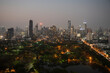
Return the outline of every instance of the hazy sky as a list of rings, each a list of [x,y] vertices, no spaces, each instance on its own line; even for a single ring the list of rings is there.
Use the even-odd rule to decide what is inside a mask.
[[[106,28],[110,28],[110,0],[0,0],[0,26],[13,27],[14,27],[18,26],[23,28],[29,25],[29,21],[31,18],[34,22],[34,25],[36,25],[36,23],[42,22],[44,26],[49,26],[56,25],[58,27],[67,28],[67,21],[70,20],[71,20],[73,26],[74,25],[76,27],[81,24],[82,24],[85,19],[87,22],[87,26],[93,28],[98,28],[98,26],[104,27]]]

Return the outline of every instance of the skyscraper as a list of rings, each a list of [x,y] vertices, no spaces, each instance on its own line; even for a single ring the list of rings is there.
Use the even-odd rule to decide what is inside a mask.
[[[1,26],[0,29],[0,35],[4,35],[6,31],[6,30],[4,26]]]
[[[28,37],[28,29],[29,29],[27,25],[25,31],[25,36]]]
[[[34,34],[37,35],[38,33],[38,23],[37,23],[34,29]]]
[[[87,30],[87,22],[85,20],[83,23],[83,27],[85,32],[85,36],[86,35],[88,31]]]
[[[29,20],[29,36],[32,40],[33,34],[33,21],[31,20]]]
[[[11,40],[10,39],[14,36],[14,28],[9,28],[7,34],[7,39]]]
[[[71,20],[68,20],[68,35],[70,41],[71,28]]]
[[[93,39],[92,30],[93,29],[88,29],[88,32],[86,36],[86,39],[90,41]]]
[[[71,41],[74,37],[74,26],[71,26],[70,38]]]
[[[83,25],[84,30],[87,30],[87,22],[85,21],[84,20]]]
[[[70,32],[71,28],[71,20],[68,20],[68,29]]]

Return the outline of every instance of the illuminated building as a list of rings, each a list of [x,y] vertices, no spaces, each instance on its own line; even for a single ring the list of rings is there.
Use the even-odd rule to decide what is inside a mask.
[[[87,32],[87,22],[85,20],[83,23],[83,27],[85,31],[86,34]]]
[[[81,37],[85,37],[87,34],[87,22],[84,21],[82,25],[79,25],[79,31],[78,31],[81,35]]]

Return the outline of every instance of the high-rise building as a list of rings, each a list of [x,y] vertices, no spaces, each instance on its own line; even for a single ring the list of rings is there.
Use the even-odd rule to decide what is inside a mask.
[[[33,34],[33,21],[31,20],[29,20],[29,36],[32,40]]]
[[[13,35],[14,37],[14,28],[9,28],[7,32],[7,39],[10,39],[8,40],[12,39]]]
[[[37,37],[38,33],[38,23],[37,23],[34,28],[34,33]]]
[[[74,26],[71,26],[70,38],[72,40],[74,37]]]
[[[71,28],[71,20],[68,20],[68,29],[70,32]]]
[[[92,29],[88,29],[87,37],[86,35],[87,40],[91,41],[93,39],[92,36],[93,38],[92,33]]]
[[[28,26],[26,26],[25,33],[25,37],[28,37],[28,28],[29,30]]]
[[[43,23],[41,21],[40,24],[40,30],[42,30]]]
[[[97,33],[99,37],[103,36],[103,29],[100,27],[97,32]]]
[[[4,35],[6,31],[6,30],[4,26],[1,26],[0,29],[0,35]]]
[[[84,20],[83,25],[84,30],[87,30],[87,22],[85,21]]]
[[[68,20],[68,37],[70,40],[71,30],[71,20]]]
[[[37,34],[38,30],[38,22],[35,27],[36,28],[35,31]]]
[[[83,23],[84,32],[85,34],[86,35],[88,31],[86,30],[88,30],[87,27],[87,22],[85,20]]]

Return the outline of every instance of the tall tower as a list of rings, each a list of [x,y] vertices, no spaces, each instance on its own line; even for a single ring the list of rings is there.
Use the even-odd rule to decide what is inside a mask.
[[[74,37],[74,26],[71,26],[70,38],[71,41]]]
[[[84,20],[83,25],[84,30],[87,30],[87,22],[85,21]]]
[[[36,27],[36,32],[38,32],[38,22],[35,27]]]
[[[68,29],[70,32],[71,28],[71,20],[68,20]]]
[[[26,37],[28,37],[28,29],[29,29],[27,25],[25,31],[26,35],[25,33]]]
[[[29,36],[32,40],[33,34],[33,21],[31,20],[29,20]]]
[[[35,27],[35,32],[34,30],[36,36],[38,33],[38,22]]]
[[[41,21],[40,23],[40,30],[42,30],[42,27],[43,23]]]
[[[68,37],[70,41],[71,29],[71,20],[68,20]]]

